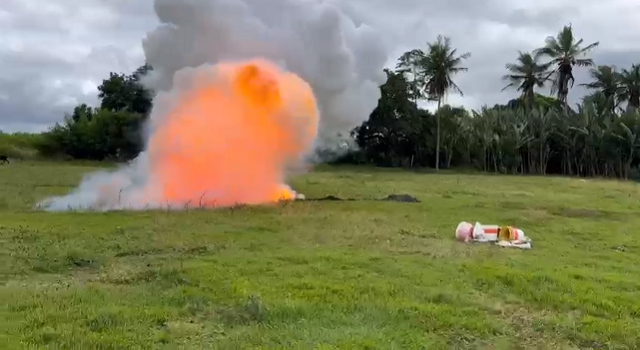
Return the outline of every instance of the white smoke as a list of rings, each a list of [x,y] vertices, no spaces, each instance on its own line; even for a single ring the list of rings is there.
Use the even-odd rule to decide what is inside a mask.
[[[162,110],[159,99],[181,86],[173,86],[175,77],[183,71],[228,60],[266,58],[297,74],[311,85],[317,100],[320,113],[320,126],[315,148],[322,150],[333,150],[335,154],[344,151],[351,130],[368,119],[380,96],[379,87],[385,80],[383,69],[387,59],[386,50],[377,31],[361,22],[343,2],[324,0],[154,0],[154,8],[161,24],[142,41],[147,62],[154,68],[144,80],[146,85],[158,93],[151,116],[151,124],[162,122],[166,112]],[[68,195],[49,199],[38,205],[48,210],[59,211],[74,209],[107,210],[128,208],[137,209],[166,207],[160,198],[154,199],[154,193],[149,193],[149,159],[144,151],[135,161],[113,173],[100,172],[87,176],[78,188]]]
[[[104,211],[122,209],[131,209],[164,208],[166,203],[159,200],[154,201],[152,197],[145,196],[144,187],[148,180],[148,156],[143,152],[127,166],[123,166],[115,172],[95,172],[84,177],[79,187],[69,194],[65,196],[50,198],[39,203],[37,207],[52,211],[83,210],[93,210]]]
[[[311,85],[318,100],[321,116],[319,136],[317,142],[319,148],[339,150],[352,129],[368,119],[380,96],[379,87],[385,80],[383,69],[388,57],[380,34],[354,16],[355,11],[345,6],[344,2],[312,0],[155,0],[154,8],[162,24],[142,42],[147,61],[155,69],[145,82],[153,90],[166,90],[170,88],[174,74],[185,67],[194,67],[207,63],[215,63],[229,59],[250,59],[256,57],[264,57],[282,65],[287,70],[297,74]]]

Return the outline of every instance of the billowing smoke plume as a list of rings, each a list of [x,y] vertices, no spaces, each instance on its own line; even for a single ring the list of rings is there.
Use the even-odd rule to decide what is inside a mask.
[[[338,149],[353,128],[366,120],[376,105],[384,75],[382,70],[387,58],[377,32],[344,14],[338,2],[324,0],[155,0],[154,6],[161,25],[144,39],[143,46],[147,61],[154,68],[143,82],[157,93],[148,128],[147,148],[132,164],[113,173],[98,173],[88,176],[72,194],[45,201],[42,205],[49,210],[86,209],[101,210],[191,205],[231,205],[237,203],[260,203],[296,197],[296,193],[284,185],[286,168],[297,163],[317,149]]]
[[[341,11],[338,2],[310,0],[155,0],[155,11],[163,24],[144,40],[143,45],[147,60],[154,68],[154,73],[147,82],[153,89],[170,89],[173,74],[181,69],[224,60],[245,59],[262,57],[282,65],[286,69],[298,75],[310,84],[318,101],[321,116],[318,147],[329,148],[339,145],[338,134],[346,138],[351,130],[365,121],[377,104],[379,96],[379,85],[383,83],[384,75],[383,70],[387,57],[379,35],[375,30],[364,25],[356,27],[353,20]]]

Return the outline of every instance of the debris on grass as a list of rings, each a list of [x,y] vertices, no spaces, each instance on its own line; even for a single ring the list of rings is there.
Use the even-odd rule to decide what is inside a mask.
[[[483,242],[481,243],[491,242],[502,247],[510,247],[524,249],[531,249],[531,239],[526,236],[522,230],[513,226],[483,225],[478,222],[474,225],[463,221],[456,227],[455,236],[458,241],[469,242]]]
[[[384,198],[376,199],[378,201],[389,201],[405,203],[421,203],[417,198],[407,194],[392,194]],[[310,201],[356,201],[357,199],[352,198],[348,198],[344,199],[333,195],[328,196],[319,198],[310,198],[305,200]]]
[[[410,195],[406,194],[393,194],[381,200],[387,201],[391,201],[407,203],[419,203],[420,201],[416,198]]]

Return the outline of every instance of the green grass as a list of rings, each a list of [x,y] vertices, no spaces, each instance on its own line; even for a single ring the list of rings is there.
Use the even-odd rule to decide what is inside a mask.
[[[581,179],[416,173],[348,168],[325,168],[293,180],[294,187],[311,198],[333,195],[363,199],[351,202],[299,202],[268,207],[246,207],[213,211],[97,213],[43,213],[30,210],[35,202],[50,195],[64,193],[77,184],[83,174],[96,168],[86,165],[25,162],[0,168],[0,341],[4,349],[204,349],[442,349],[560,349],[571,348],[632,349],[640,347],[640,288],[639,187],[634,183]],[[493,246],[457,243],[453,239],[453,229],[461,220],[518,225],[534,240],[532,251],[509,250]],[[419,204],[370,201],[394,193],[409,193],[421,199]]]

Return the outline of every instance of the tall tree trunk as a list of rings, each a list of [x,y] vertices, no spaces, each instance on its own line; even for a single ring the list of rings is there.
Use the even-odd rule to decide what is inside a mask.
[[[619,170],[619,177],[622,178],[624,177],[622,158],[620,156],[619,158],[618,166]]]
[[[435,168],[437,172],[439,170],[440,154],[440,116],[439,111],[441,106],[442,96],[438,96],[438,102],[436,114],[437,125],[436,154],[436,161]]]
[[[415,66],[416,65],[412,66],[413,84],[414,104],[415,102],[416,108],[417,106],[418,93],[417,90],[417,80],[418,82],[416,75]]]
[[[539,169],[539,173],[540,175],[544,175],[543,165],[545,160],[544,159],[543,149],[544,145],[542,142],[539,149],[539,159],[540,157],[539,163],[540,167]]]
[[[559,77],[560,83],[558,87],[558,99],[562,104],[564,110],[567,110],[568,104],[567,106],[568,89],[569,77],[570,76],[565,73],[561,73],[561,77]]]
[[[483,159],[482,170],[483,172],[487,172],[487,162],[488,164],[487,157],[487,147],[485,146],[483,146]]]
[[[524,159],[522,155],[522,153],[520,153],[519,156],[519,164],[516,168],[516,172],[520,171],[520,174],[524,174],[525,173],[524,166]]]
[[[534,103],[534,91],[532,87],[526,94],[526,106],[525,106],[527,111],[531,111],[533,109]]]
[[[531,144],[528,144],[527,162],[528,164],[528,173],[533,173],[533,163],[532,159],[533,159],[532,155],[532,151]]]
[[[634,149],[632,146],[630,149],[630,154],[625,165],[625,174],[624,179],[627,180],[628,180],[630,173],[631,165],[633,161],[634,157]]]

